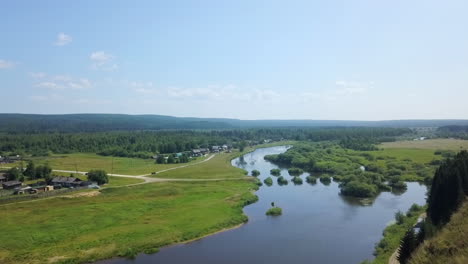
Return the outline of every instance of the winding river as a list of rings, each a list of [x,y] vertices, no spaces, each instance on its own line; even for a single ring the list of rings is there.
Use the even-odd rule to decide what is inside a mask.
[[[302,174],[304,184],[295,186],[290,180],[288,185],[278,186],[275,176],[273,187],[263,186],[255,193],[259,196],[259,201],[244,208],[244,212],[249,218],[249,222],[239,228],[220,233],[186,244],[175,245],[161,249],[159,253],[150,255],[140,254],[134,260],[122,259],[107,260],[99,263],[125,264],[134,263],[142,264],[157,263],[169,263],[174,264],[193,263],[216,264],[222,263],[231,264],[252,264],[267,263],[271,264],[290,263],[325,263],[329,264],[358,263],[366,259],[372,259],[374,246],[381,238],[383,229],[393,220],[396,210],[406,211],[413,203],[425,204],[426,187],[417,183],[408,183],[408,190],[402,194],[382,193],[373,201],[364,206],[357,200],[344,197],[339,194],[338,184],[334,182],[324,185],[318,181],[314,186],[305,182],[306,174]],[[260,180],[270,176],[270,170],[279,167],[263,159],[265,155],[286,152],[286,146],[259,149],[245,155],[242,160],[238,158],[232,161],[233,165],[249,171],[256,169],[261,172]],[[283,209],[283,216],[271,217],[264,215],[272,201]],[[282,169],[281,174],[289,180],[291,179],[286,169]]]

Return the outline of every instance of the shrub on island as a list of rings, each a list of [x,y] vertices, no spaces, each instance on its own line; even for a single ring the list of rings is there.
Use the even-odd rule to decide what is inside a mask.
[[[266,215],[273,216],[277,216],[282,215],[282,209],[279,207],[273,207],[269,209],[268,209],[266,213]]]
[[[331,182],[331,177],[328,175],[324,175],[320,177],[321,184],[322,183],[326,185],[329,185]]]
[[[279,169],[271,169],[270,172],[271,175],[276,176],[280,176],[281,174],[281,170]]]
[[[260,171],[256,170],[252,170],[251,174],[253,175],[251,176],[258,177],[260,175]]]
[[[292,181],[295,185],[299,185],[303,183],[303,181],[300,177],[296,176],[294,177],[293,177]]]
[[[289,170],[288,168],[288,173],[292,176],[298,176],[302,174],[303,172],[303,170],[299,168],[290,168]]]
[[[307,182],[311,184],[316,184],[317,180],[317,178],[313,176],[310,175],[306,177],[306,182]]]
[[[271,177],[266,177],[268,178],[264,179],[264,183],[268,186],[272,186],[273,185],[273,181]]]
[[[378,191],[375,185],[373,185],[356,181],[351,181],[344,185],[341,189],[341,194],[345,195],[362,198],[373,197],[377,194]]]
[[[278,177],[277,181],[279,185],[284,185],[288,184],[288,180],[286,179],[282,176],[281,176],[279,177]]]

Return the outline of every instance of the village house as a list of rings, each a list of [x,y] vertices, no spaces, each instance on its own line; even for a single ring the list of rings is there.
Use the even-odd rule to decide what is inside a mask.
[[[54,177],[51,182],[54,187],[56,186],[67,187],[79,187],[82,181],[78,178],[72,177],[67,177],[57,176],[59,177]]]
[[[215,153],[219,152],[221,148],[218,146],[212,146],[211,151],[211,152]]]
[[[0,183],[6,182],[7,181],[7,177],[5,173],[0,173]]]
[[[5,181],[7,182],[3,182],[2,185],[3,189],[14,189],[20,187],[21,187],[22,183],[19,181]]]

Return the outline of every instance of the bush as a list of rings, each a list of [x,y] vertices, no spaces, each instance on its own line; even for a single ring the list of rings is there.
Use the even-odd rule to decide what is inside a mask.
[[[88,180],[90,181],[97,182],[97,184],[101,185],[109,182],[109,179],[107,173],[103,170],[92,170],[88,172]]]
[[[279,207],[273,207],[269,209],[268,209],[266,213],[266,215],[275,216],[283,215],[282,214],[282,209]]]
[[[264,183],[268,186],[269,186],[273,185],[273,181],[271,177],[267,177],[269,178],[264,179]]]
[[[260,171],[256,170],[252,170],[251,174],[253,175],[251,176],[258,177],[260,175]]]
[[[296,176],[294,178],[293,176],[292,182],[297,185],[302,184],[303,182],[303,181],[300,177]]]
[[[331,177],[328,175],[324,175],[320,177],[320,180],[322,183],[327,185],[331,183]]]
[[[356,181],[351,181],[343,186],[340,192],[344,195],[345,195],[363,198],[376,196],[375,195],[377,194],[377,190],[376,186]]]
[[[280,176],[281,174],[281,170],[279,169],[271,169],[270,172],[271,175],[276,176]]]
[[[404,223],[406,218],[405,214],[403,212],[399,211],[395,213],[395,219],[397,224],[400,225]]]
[[[279,177],[278,177],[277,181],[279,185],[284,185],[288,184],[288,180],[286,179],[282,176],[281,176]]]
[[[288,173],[292,176],[298,176],[302,174],[303,172],[303,170],[299,168],[290,168],[289,170],[288,168]]]
[[[306,181],[311,184],[316,184],[317,180],[317,178],[313,176],[310,175],[306,177]]]

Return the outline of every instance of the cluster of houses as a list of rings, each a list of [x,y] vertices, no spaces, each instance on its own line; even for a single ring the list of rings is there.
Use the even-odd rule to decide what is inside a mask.
[[[6,175],[0,172],[0,182],[4,190],[14,190],[13,194],[25,194],[27,193],[32,194],[51,191],[60,189],[65,188],[87,188],[98,189],[100,188],[97,183],[89,181],[84,181],[78,178],[72,177],[57,176],[51,179],[48,183],[44,181],[40,181],[33,184],[27,185],[23,185],[23,183],[15,180],[11,181],[7,181]]]
[[[13,163],[17,161],[20,161],[21,160],[21,156],[20,155],[17,155],[13,156],[0,156],[0,164],[4,164]]]
[[[211,153],[217,153],[225,151],[230,151],[231,149],[231,147],[225,144],[221,146],[211,146],[211,148],[202,148],[192,149],[191,153],[192,157],[196,157],[205,155]]]

